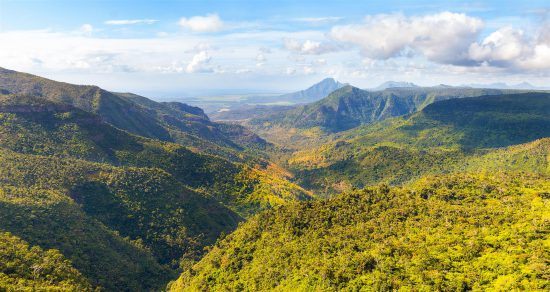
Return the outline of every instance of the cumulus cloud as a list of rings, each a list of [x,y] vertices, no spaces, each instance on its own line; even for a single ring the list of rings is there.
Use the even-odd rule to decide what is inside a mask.
[[[494,32],[478,43],[471,44],[469,48],[469,55],[471,59],[485,66],[489,66],[522,69],[550,69],[550,43],[545,35],[546,31],[545,29],[540,30],[539,36],[529,36],[523,31],[509,27],[505,27]]]
[[[305,55],[318,55],[333,52],[340,50],[340,48],[337,44],[331,43],[325,43],[316,41],[308,40],[302,41],[295,39],[289,38],[285,38],[283,41],[284,48],[293,52]]]
[[[110,25],[125,25],[144,24],[153,24],[157,22],[158,22],[158,20],[152,19],[129,19],[125,20],[108,20],[104,22],[105,24]]]
[[[272,53],[272,50],[270,48],[266,47],[261,47],[260,49],[259,47],[259,51],[262,53],[268,54]]]
[[[443,12],[430,15],[408,17],[401,14],[383,14],[371,16],[367,16],[362,24],[337,26],[333,27],[329,35],[333,40],[354,45],[359,47],[364,57],[369,60],[386,60],[397,57],[416,57],[421,56],[432,62],[447,65],[453,65],[469,67],[498,68],[506,68],[514,70],[531,70],[550,69],[550,26],[548,22],[543,22],[538,30],[529,34],[522,30],[508,26],[498,29],[479,41],[479,37],[484,25],[481,19],[459,13]],[[287,47],[297,51],[311,51],[315,52],[320,43],[306,44],[294,41],[288,43]]]
[[[210,63],[211,61],[211,57],[209,56],[207,51],[201,51],[193,56],[191,62],[187,65],[186,70],[187,73],[209,73],[214,71]]]
[[[183,28],[189,30],[193,32],[216,32],[222,30],[224,26],[224,24],[220,18],[217,14],[209,14],[205,16],[195,16],[188,18],[184,17],[179,20],[179,25]]]
[[[363,23],[354,25],[335,26],[330,33],[330,37],[335,40],[356,45],[360,47],[363,54],[367,57],[375,59],[387,59],[400,56],[411,56],[417,54],[421,54],[431,61],[450,64],[462,64],[468,61],[468,53],[469,45],[477,39],[483,27],[483,20],[458,13],[443,12],[438,14],[408,17],[401,14],[384,14],[366,17]]]
[[[314,64],[319,66],[323,66],[327,64],[327,60],[322,58],[318,59],[317,59],[313,61]]]
[[[511,62],[524,55],[531,50],[522,30],[514,30],[512,27],[507,27],[498,30],[489,35],[480,43],[474,43],[469,46],[469,55],[471,59],[480,62],[486,62],[493,65],[502,66],[508,66],[510,61]]]

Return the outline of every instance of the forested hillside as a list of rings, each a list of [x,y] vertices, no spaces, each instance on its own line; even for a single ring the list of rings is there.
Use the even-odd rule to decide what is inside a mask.
[[[96,86],[76,85],[55,81],[28,74],[0,68],[0,86],[4,95],[11,94],[32,96],[47,100],[72,106],[87,112],[96,114],[104,121],[120,129],[145,137],[174,142],[216,155],[222,155],[236,161],[242,161],[255,158],[246,155],[245,147],[249,147],[253,150],[261,150],[269,147],[268,143],[243,127],[236,125],[224,125],[211,122],[201,109],[178,103],[159,103],[138,95],[127,93],[115,93],[104,90]]]
[[[263,291],[268,290],[336,291],[366,288],[376,290],[547,290],[549,285],[545,250],[550,168],[550,93],[538,92],[502,94],[502,90],[451,88],[390,88],[373,93],[346,85],[316,103],[284,109],[262,118],[268,110],[244,122],[282,145],[275,146],[241,125],[211,122],[201,109],[180,103],[160,103],[132,93],[112,93],[93,86],[77,86],[0,68],[0,290],[79,291],[159,291],[167,288],[174,291],[233,290]],[[327,87],[344,85],[330,81]]]
[[[257,118],[249,123],[253,125],[264,125],[268,126],[277,125],[293,128],[305,128],[320,127],[327,132],[336,132],[346,130],[363,124],[367,124],[393,117],[405,115],[422,109],[427,105],[436,101],[464,97],[494,94],[502,94],[504,90],[488,89],[454,88],[391,88],[381,91],[367,91],[348,85],[335,91],[320,101],[262,118]]]
[[[171,291],[228,290],[263,291],[268,290],[329,291],[370,289],[380,291],[401,289],[406,290],[547,290],[549,286],[547,263],[547,216],[550,185],[547,178],[541,177],[501,173],[493,175],[459,175],[425,178],[407,188],[390,188],[383,186],[349,192],[328,200],[291,205],[264,212],[245,223],[236,231],[218,243],[203,259],[171,285]]]
[[[178,270],[201,258],[206,247],[214,243],[220,235],[230,233],[247,217],[261,210],[293,201],[313,199],[311,193],[287,181],[289,175],[286,171],[256,155],[267,143],[240,126],[211,123],[200,109],[177,103],[160,104],[136,95],[110,93],[97,88],[58,83],[29,75],[10,71],[0,73],[5,94],[0,95],[0,186],[0,232],[9,232],[31,245],[47,250],[57,250],[67,262],[76,275],[60,270],[61,276],[46,270],[42,274],[35,272],[34,282],[24,283],[29,275],[21,274],[21,285],[34,285],[40,289],[105,289],[109,291],[132,290],[161,290],[170,279],[175,279]],[[169,120],[180,129],[188,127],[185,133],[209,143],[208,149],[180,140],[153,135],[149,132],[135,131],[124,123],[143,128],[132,119],[138,119],[151,127],[150,120],[140,120],[144,117]],[[18,273],[32,273],[22,262],[19,270],[4,270],[0,287],[14,287]],[[86,90],[93,90],[107,100],[121,102],[121,108],[109,107],[113,112],[104,111]],[[36,260],[49,260],[49,254],[37,254]],[[211,136],[201,133],[201,127],[218,134]],[[159,124],[170,133],[174,128]],[[129,110],[128,117],[116,113]],[[170,120],[170,115],[182,119]]]
[[[36,97],[9,95],[0,97],[0,137],[0,146],[20,153],[65,157],[70,157],[122,166],[155,167],[164,170],[173,175],[175,179],[189,187],[201,190],[234,210],[246,215],[273,204],[279,204],[286,200],[307,199],[310,195],[299,187],[285,181],[284,176],[277,173],[265,171],[263,166],[249,166],[244,164],[234,163],[217,156],[198,154],[181,145],[153,140],[133,135],[104,123],[96,116],[64,104],[50,102]]]
[[[73,265],[88,278],[94,286],[101,286],[110,290],[132,287],[136,289],[158,289],[173,273],[168,267],[177,267],[182,256],[191,260],[200,254],[203,247],[214,242],[220,233],[232,231],[241,219],[238,215],[216,202],[183,186],[168,173],[155,168],[121,168],[78,160],[20,154],[2,149],[0,153],[0,178],[3,190],[0,218],[2,229],[44,248],[56,248],[72,261]]]
[[[382,182],[397,184],[421,177],[426,174],[448,173],[473,169],[510,169],[530,171],[537,173],[548,173],[548,139],[530,143],[535,140],[550,136],[550,93],[527,93],[455,99],[433,103],[417,113],[401,118],[396,118],[343,132],[340,137],[313,150],[309,149],[296,152],[288,161],[289,167],[293,169],[300,184],[321,193],[328,194]],[[529,143],[521,147],[513,147],[507,150],[499,148],[521,143]]]
[[[91,286],[88,282],[71,264],[59,251],[51,249],[49,250],[44,250],[38,246],[31,246],[27,243],[19,238],[3,231],[0,235],[0,260],[0,289],[6,291],[34,291],[36,288],[51,291],[92,291]]]

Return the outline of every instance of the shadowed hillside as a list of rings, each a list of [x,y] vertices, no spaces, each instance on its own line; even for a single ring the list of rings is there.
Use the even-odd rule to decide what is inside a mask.
[[[127,93],[115,93],[104,90],[96,86],[76,85],[55,81],[28,74],[0,68],[0,88],[7,94],[25,95],[43,98],[54,102],[71,105],[84,111],[96,114],[106,122],[116,127],[141,136],[179,143],[202,151],[206,151],[212,154],[225,156],[237,161],[252,159],[254,155],[248,157],[239,152],[250,146],[257,150],[262,150],[269,146],[264,140],[239,125],[223,125],[211,122],[201,109],[178,103],[159,103],[138,95]]]

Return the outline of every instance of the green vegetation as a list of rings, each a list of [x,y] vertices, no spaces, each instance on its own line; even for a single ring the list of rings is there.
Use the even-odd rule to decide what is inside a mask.
[[[181,145],[135,136],[103,122],[94,115],[66,105],[49,102],[39,98],[13,95],[0,97],[0,136],[4,137],[0,142],[1,147],[21,153],[62,157],[70,157],[122,166],[151,167],[161,169],[169,173],[182,184],[207,194],[246,217],[260,209],[287,201],[308,199],[311,195],[299,187],[290,183],[276,173],[267,173],[262,165],[252,167],[245,164],[231,162],[217,156],[198,154]]]
[[[206,246],[213,244],[220,235],[233,231],[243,218],[263,209],[293,201],[311,199],[310,193],[284,179],[288,175],[260,159],[253,165],[232,162],[217,156],[197,153],[181,145],[136,136],[105,123],[96,115],[63,103],[49,101],[40,97],[9,94],[0,97],[0,191],[0,232],[8,231],[29,243],[45,249],[58,249],[86,279],[90,285],[111,291],[130,290],[158,290],[176,276],[175,272],[201,257]],[[226,130],[236,136],[240,135],[239,129],[229,125]]]
[[[268,132],[271,127],[278,126],[289,128],[307,129],[314,127],[320,127],[327,132],[338,132],[393,117],[401,116],[415,112],[434,102],[449,99],[454,99],[463,97],[502,94],[510,91],[491,89],[453,88],[394,88],[373,92],[359,89],[348,85],[335,91],[322,100],[263,117],[252,119],[248,124],[255,129],[261,130],[261,133]]]
[[[0,216],[0,227],[22,238],[31,243],[42,247],[59,249],[90,281],[95,286],[101,286],[109,290],[119,290],[129,286],[133,289],[157,289],[174,274],[158,263],[176,267],[181,259],[193,260],[199,256],[203,247],[214,242],[220,233],[232,231],[240,219],[237,215],[214,201],[183,187],[168,174],[157,169],[139,168],[119,168],[76,160],[24,155],[2,150],[0,154],[0,179],[4,186]]]
[[[51,249],[46,251],[37,246],[31,246],[27,243],[19,238],[9,233],[4,232],[0,232],[0,274],[0,290],[7,291],[92,291],[91,286],[87,281],[71,264],[59,251]]]
[[[240,125],[212,123],[201,109],[176,102],[159,103],[131,93],[112,93],[93,86],[77,86],[0,68],[0,290],[36,291],[158,291],[167,288],[177,291],[228,290],[334,291],[339,290],[550,290],[548,267],[548,227],[550,188],[550,93],[541,92],[506,94],[501,90],[453,88],[393,88],[378,92],[367,92],[347,85],[317,103],[281,110],[268,117],[251,119],[248,123],[286,146],[274,146]],[[298,94],[307,99],[339,84],[329,79],[326,84]],[[319,195],[333,198],[314,200]]]
[[[51,80],[28,74],[0,68],[0,87],[5,95],[27,95],[65,105],[70,105],[86,112],[96,114],[104,121],[116,127],[141,136],[165,141],[174,142],[215,155],[225,156],[234,161],[258,160],[257,155],[267,148],[271,147],[266,141],[241,126],[220,124],[211,122],[201,109],[178,103],[158,103],[138,95],[127,93],[115,93],[106,91],[96,86],[75,85]]]
[[[263,291],[268,290],[291,291],[386,290],[546,290],[550,287],[547,265],[548,255],[547,221],[550,209],[548,204],[550,185],[548,178],[509,174],[492,175],[457,175],[424,179],[407,188],[374,187],[346,193],[331,199],[290,205],[261,213],[244,224],[236,231],[219,242],[202,260],[187,271],[170,287],[174,291],[225,290]]]
[[[519,144],[550,136],[550,93],[529,93],[523,94],[504,95],[457,99],[435,102],[419,112],[405,117],[392,119],[343,132],[337,140],[323,145],[313,150],[309,149],[296,152],[288,161],[290,168],[295,172],[297,183],[324,195],[382,182],[392,184],[399,184],[416,179],[424,175],[488,169],[508,169],[518,171],[529,171],[535,173],[548,173],[548,162],[549,140],[545,139],[529,144],[508,149],[498,149],[506,146]]]

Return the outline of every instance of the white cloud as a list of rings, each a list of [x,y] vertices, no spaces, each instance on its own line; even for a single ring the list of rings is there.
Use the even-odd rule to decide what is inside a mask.
[[[489,35],[480,43],[474,43],[469,46],[469,55],[471,59],[480,62],[486,62],[499,65],[516,60],[530,50],[529,45],[526,40],[523,31],[517,30],[510,27],[506,27],[498,30]]]
[[[284,48],[293,52],[306,55],[316,55],[328,53],[337,51],[341,48],[337,45],[332,43],[324,43],[310,40],[300,41],[296,39],[290,38],[284,38],[283,41]]]
[[[358,86],[394,79],[413,81],[424,80],[424,84],[442,83],[469,84],[473,78],[478,82],[490,78],[517,83],[525,80],[535,84],[546,84],[550,73],[550,37],[548,24],[541,26],[531,25],[517,29],[490,30],[488,34],[480,38],[475,23],[480,20],[459,14],[451,14],[446,20],[439,16],[405,16],[401,15],[371,16],[371,22],[365,21],[356,25],[359,29],[355,35],[350,32],[350,26],[337,26],[332,30],[307,30],[291,32],[282,30],[232,29],[230,23],[223,23],[223,33],[215,34],[172,33],[156,35],[151,30],[149,37],[140,36],[135,38],[110,36],[103,30],[100,37],[91,25],[82,30],[60,32],[52,30],[18,31],[0,31],[0,66],[78,83],[93,83],[123,90],[157,86],[158,90],[173,88],[184,91],[188,87],[212,88],[212,84],[218,87],[285,89],[305,78],[336,76],[348,82],[357,82]],[[363,54],[349,53],[348,48],[360,48]],[[344,39],[336,40],[334,32],[341,32]],[[395,31],[387,29],[396,23]],[[391,53],[375,54],[378,50]],[[266,80],[280,80],[279,84]],[[112,78],[106,76],[117,76],[117,82]],[[441,54],[448,50],[453,54]],[[459,29],[457,23],[464,23]],[[215,74],[201,74],[208,71]],[[435,27],[427,29],[428,24]]]
[[[86,34],[92,34],[90,33],[94,31],[92,30],[94,30],[92,25],[90,24],[84,24],[80,27],[80,31]]]
[[[544,35],[545,29],[541,29],[539,36],[529,36],[523,31],[510,27],[506,27],[498,30],[489,35],[480,43],[473,43],[469,48],[469,52],[470,58],[480,64],[488,66],[530,70],[533,69],[550,69],[550,44]]]
[[[342,17],[330,16],[326,16],[328,17],[310,17],[294,18],[294,21],[310,23],[311,24],[322,24],[334,22],[338,21],[342,19]]]
[[[210,64],[211,60],[211,57],[209,56],[207,51],[201,51],[193,56],[191,62],[187,65],[186,70],[187,73],[209,73],[214,71],[214,70]]]
[[[209,14],[205,16],[195,16],[188,18],[184,17],[179,20],[179,25],[183,28],[195,32],[216,32],[222,30],[224,26],[224,24],[220,18],[217,14]]]
[[[272,50],[270,48],[266,47],[261,47],[260,49],[259,47],[259,51],[263,53],[268,54],[272,53]]]
[[[157,22],[158,22],[158,20],[152,19],[130,19],[126,20],[108,20],[104,22],[105,24],[110,25],[125,25],[144,24],[153,24]]]
[[[401,14],[383,14],[366,17],[363,24],[354,25],[336,26],[330,31],[330,36],[335,40],[359,46],[366,57],[377,59],[386,59],[401,56],[410,56],[416,54],[421,54],[431,61],[442,63],[460,64],[467,61],[469,45],[476,40],[483,27],[483,23],[481,19],[462,14],[446,12],[423,16],[407,17]]]

